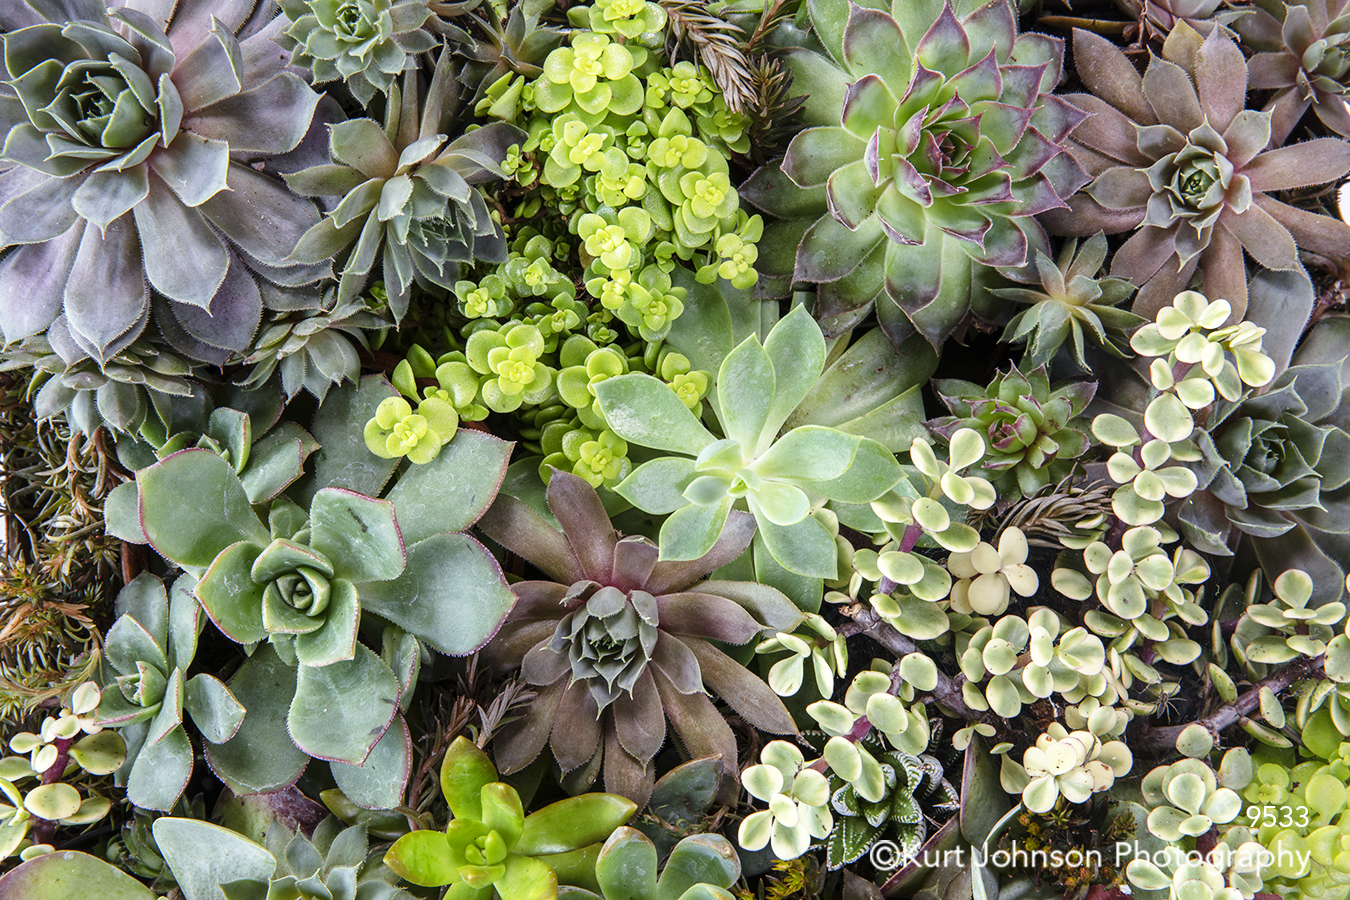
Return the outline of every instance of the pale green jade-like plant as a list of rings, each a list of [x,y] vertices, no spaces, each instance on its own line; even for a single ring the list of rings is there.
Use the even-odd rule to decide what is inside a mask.
[[[760,753],[761,762],[746,769],[742,774],[742,782],[751,796],[767,803],[769,808],[747,815],[739,825],[738,842],[746,850],[760,850],[769,845],[779,859],[795,859],[807,851],[814,840],[822,840],[828,837],[833,826],[833,817],[829,808],[830,790],[828,778],[812,764],[807,764],[801,751],[787,741],[771,741]]]
[[[446,750],[440,772],[440,786],[453,815],[445,832],[428,829],[416,830],[398,839],[385,855],[385,862],[403,879],[426,888],[448,885],[447,900],[546,900],[557,897],[560,882],[598,890],[597,853],[601,844],[637,810],[634,802],[615,794],[589,793],[561,800],[526,815],[517,789],[497,780],[497,771],[484,752],[462,735]]]
[[[1097,736],[1087,731],[1070,732],[1057,722],[1053,722],[1038,738],[1035,745],[1027,749],[1020,766],[1011,760],[1004,760],[1005,785],[1019,789],[1026,809],[1035,813],[1049,813],[1061,796],[1069,803],[1084,804],[1096,793],[1109,790],[1117,778],[1128,774],[1133,764],[1133,758],[1128,747],[1121,741],[1102,742]]]
[[[37,733],[22,731],[12,737],[8,747],[17,755],[0,758],[0,862],[17,852],[25,861],[54,850],[50,842],[57,826],[77,827],[91,825],[110,813],[113,801],[91,790],[83,797],[80,789],[63,779],[78,770],[96,776],[114,773],[126,758],[126,746],[119,735],[104,730],[93,713],[101,700],[97,684],[87,681],[76,688],[63,703],[57,715],[44,717]],[[31,787],[24,784],[32,778],[41,782]]]
[[[879,443],[824,426],[800,426],[779,437],[779,430],[819,377],[825,362],[825,341],[817,324],[801,306],[777,323],[762,344],[751,336],[727,356],[718,370],[715,411],[725,436],[720,439],[706,429],[667,384],[647,375],[629,374],[606,379],[595,386],[596,396],[611,431],[630,443],[671,453],[638,466],[615,490],[646,513],[669,514],[659,533],[662,559],[695,560],[712,549],[734,505],[743,501],[757,520],[760,537],[776,561],[789,571],[809,577],[837,577],[837,551],[832,533],[810,513],[827,500],[864,504],[881,496],[901,479],[901,469],[891,453]]]

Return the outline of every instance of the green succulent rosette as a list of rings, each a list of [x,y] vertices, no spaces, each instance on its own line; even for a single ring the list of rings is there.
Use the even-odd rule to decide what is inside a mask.
[[[843,2],[809,3],[811,20],[829,55],[800,50],[785,56],[797,91],[814,98],[802,108],[808,127],[794,138],[781,165],[761,168],[740,192],[756,206],[787,221],[770,226],[761,245],[779,248],[763,265],[783,285],[802,282],[818,284],[821,319],[856,322],[874,303],[880,325],[896,344],[916,329],[938,347],[968,312],[972,295],[989,286],[990,269],[1016,269],[1028,263],[1034,250],[1048,251],[1048,242],[1034,216],[1059,205],[1089,179],[1061,143],[1086,114],[1050,92],[1061,77],[1062,43],[1040,34],[1017,35],[1015,12],[1007,3],[904,1],[885,11]],[[794,260],[783,249],[794,246]]]
[[[292,50],[292,62],[311,70],[316,84],[343,80],[362,105],[368,105],[377,92],[388,93],[396,77],[406,69],[410,55],[430,51],[437,45],[436,37],[421,28],[432,13],[425,0],[278,0],[278,4],[290,22],[278,41],[284,48]]]
[[[979,467],[1002,497],[1030,496],[1042,487],[1063,479],[1072,471],[1073,464],[1092,445],[1083,422],[1075,422],[1096,393],[1096,383],[1084,381],[1050,384],[1044,365],[1024,375],[1014,364],[1007,372],[1000,372],[986,388],[953,378],[935,381],[935,390],[953,414],[927,423],[934,432],[948,439],[959,428],[971,428],[985,437],[988,449]]]

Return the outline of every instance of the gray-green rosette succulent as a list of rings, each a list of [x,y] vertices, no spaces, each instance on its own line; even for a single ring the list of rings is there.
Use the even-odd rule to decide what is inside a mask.
[[[355,119],[331,127],[330,148],[333,163],[307,168],[287,176],[289,186],[303,195],[343,198],[330,215],[315,225],[301,238],[292,258],[311,263],[347,252],[338,292],[338,303],[350,302],[364,286],[375,262],[380,261],[390,308],[397,320],[407,311],[411,287],[415,281],[453,291],[463,266],[477,261],[506,262],[505,238],[476,185],[500,177],[508,147],[521,141],[525,134],[508,123],[494,123],[448,140],[455,91],[447,52],[442,53],[424,104],[419,104],[415,74],[404,79],[403,90],[392,92],[384,127],[369,119]]]
[[[438,43],[431,33],[421,28],[431,14],[426,0],[277,0],[290,23],[277,42],[292,51],[292,62],[310,69],[318,84],[344,80],[354,96],[364,105],[368,105],[376,92],[388,93],[396,77],[409,67],[409,55],[430,51]]]
[[[1235,541],[1243,533],[1251,538],[1262,564],[1272,571],[1295,567],[1306,570],[1316,586],[1313,605],[1337,599],[1344,583],[1350,525],[1350,435],[1343,429],[1341,372],[1338,364],[1294,365],[1276,379],[1265,393],[1235,402],[1219,401],[1206,431],[1196,436],[1202,459],[1193,465],[1200,487],[1178,507],[1180,527],[1191,544],[1201,551],[1229,556]]]
[[[182,722],[189,716],[207,741],[225,742],[238,731],[246,710],[224,684],[206,672],[187,677],[195,652],[202,622],[200,606],[192,593],[195,579],[183,575],[167,593],[161,580],[144,573],[124,587],[115,601],[120,615],[105,637],[104,656],[111,671],[96,711],[101,725],[118,729],[127,745],[127,759],[117,774],[117,782],[126,787],[128,799],[138,808],[168,810],[176,803],[193,772],[193,747]]]
[[[988,286],[989,269],[1026,266],[1034,249],[1048,252],[1048,242],[1034,215],[1058,206],[1089,179],[1061,143],[1086,115],[1051,92],[1059,81],[1063,51],[1061,41],[1038,34],[1017,35],[1016,12],[1007,2],[979,3],[975,0],[896,0],[887,11],[837,0],[808,3],[812,24],[829,57],[800,49],[785,58],[794,75],[794,92],[809,95],[802,114],[809,127],[794,138],[781,165],[762,168],[741,191],[750,202],[787,220],[767,230],[760,248],[797,244],[795,261],[760,250],[767,270],[792,268],[792,281],[819,284],[819,316],[854,320],[874,302],[881,327],[897,344],[916,329],[938,347],[968,313],[972,293]]]
[[[881,497],[904,477],[894,455],[883,444],[838,429],[806,424],[778,434],[820,376],[825,362],[825,340],[813,319],[800,305],[776,324],[762,343],[754,336],[743,341],[722,361],[717,380],[717,415],[724,437],[709,432],[666,383],[644,374],[625,374],[605,379],[595,386],[599,405],[612,431],[626,441],[670,453],[642,464],[614,490],[639,508],[654,514],[670,513],[660,530],[661,560],[692,560],[709,553],[724,530],[733,507],[744,503],[756,519],[759,539],[780,566],[809,578],[837,577],[837,547],[829,527],[812,513],[827,501],[866,503]]]
[[[84,0],[53,4],[9,2],[3,12],[5,85],[0,91],[0,130],[6,134],[0,161],[0,247],[11,248],[0,263],[0,328],[7,342],[35,335],[58,322],[81,353],[105,364],[145,333],[149,320],[180,352],[217,364],[250,345],[272,285],[309,285],[328,271],[328,264],[299,265],[287,259],[297,240],[320,216],[314,204],[291,193],[266,170],[271,159],[295,150],[307,132],[321,97],[265,49],[270,39],[251,22],[254,0],[182,5],[165,23],[132,6]]]
[[[152,427],[172,427],[174,399],[192,396],[195,384],[193,363],[175,353],[160,340],[144,337],[100,363],[90,358],[74,343],[63,320],[57,319],[44,334],[35,334],[4,350],[0,371],[32,369],[33,411],[40,420],[63,414],[74,430],[89,435],[104,425],[119,433],[133,434],[150,422]]]
[[[236,831],[195,819],[163,816],[153,824],[153,837],[185,900],[387,900],[409,900],[410,895],[398,887],[398,876],[376,857],[371,857],[366,825],[359,824],[344,828],[342,822],[330,816],[314,827],[312,836],[291,831],[275,820],[259,844]]]
[[[464,533],[491,502],[502,477],[510,445],[482,433],[464,431],[433,463],[408,471],[381,500],[344,487],[324,487],[314,492],[307,511],[283,496],[262,507],[265,525],[230,461],[207,449],[185,449],[137,472],[139,519],[149,546],[199,579],[194,593],[217,629],[239,644],[259,646],[229,684],[247,708],[260,703],[268,712],[247,718],[234,739],[207,747],[213,768],[237,793],[271,790],[293,782],[310,756],[332,761],[339,786],[351,797],[362,765],[407,774],[409,746],[398,705],[414,680],[420,644],[447,654],[462,655],[476,650],[497,630],[513,601],[497,564],[483,546]],[[314,427],[324,444],[316,463],[320,486],[337,470],[347,483],[377,494],[398,462],[371,459],[353,426],[392,388],[371,378],[361,391],[334,392]],[[387,623],[380,654],[358,640],[358,624],[375,616]],[[345,444],[334,427],[330,418],[347,422]]]

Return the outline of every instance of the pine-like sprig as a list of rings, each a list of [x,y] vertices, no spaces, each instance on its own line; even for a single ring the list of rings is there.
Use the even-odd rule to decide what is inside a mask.
[[[1000,530],[1015,526],[1022,530],[1030,544],[1059,550],[1065,546],[1062,539],[1076,540],[1091,539],[1093,534],[1102,527],[1111,513],[1111,496],[1114,486],[1104,482],[1076,483],[1071,475],[1057,484],[1046,486],[1036,493],[1013,504],[997,521]],[[976,527],[991,525],[993,517],[986,516],[990,521],[972,522]]]
[[[797,129],[796,118],[805,100],[804,96],[794,96],[792,92],[792,73],[784,67],[779,59],[765,55],[756,55],[752,62],[754,100],[746,112],[750,120],[749,129],[752,161],[761,165],[781,156]]]
[[[699,60],[706,67],[721,90],[728,108],[736,112],[748,113],[756,97],[752,61],[745,51],[746,35],[741,28],[709,11],[706,0],[659,0],[668,15],[671,44],[670,55],[673,59],[682,46],[697,54]]]

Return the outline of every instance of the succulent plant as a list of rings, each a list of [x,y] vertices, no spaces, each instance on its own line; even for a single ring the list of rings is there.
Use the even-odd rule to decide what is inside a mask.
[[[120,736],[101,727],[94,713],[101,699],[97,684],[87,681],[76,688],[62,702],[57,715],[43,717],[36,733],[20,731],[11,736],[8,747],[17,754],[0,760],[0,861],[16,853],[24,860],[52,851],[51,841],[58,826],[85,826],[98,822],[111,811],[112,801],[91,788],[82,790],[71,783],[80,771],[95,776],[111,774],[121,766],[128,751]],[[25,786],[29,779],[39,779],[38,785]]]
[[[658,458],[637,467],[615,490],[647,513],[670,513],[660,531],[662,559],[691,561],[709,553],[723,531],[734,504],[746,502],[770,555],[787,570],[810,577],[836,577],[836,542],[810,511],[827,499],[861,504],[876,499],[900,481],[901,471],[891,452],[877,442],[823,426],[799,426],[778,437],[780,429],[823,370],[825,345],[820,330],[803,307],[798,307],[777,323],[762,344],[755,337],[747,338],[722,361],[716,382],[718,415],[725,437],[718,439],[704,427],[669,387],[653,377],[634,373],[605,379],[596,386],[596,396],[611,430],[628,442],[679,455]]]
[[[1029,548],[1025,537],[1018,527],[1010,527],[1003,531],[997,548],[982,540],[972,551],[952,553],[947,560],[948,569],[955,578],[950,593],[951,609],[968,615],[999,616],[1006,610],[1013,593],[1023,597],[1031,597],[1039,588],[1039,579],[1034,569],[1026,564]]]
[[[476,900],[551,900],[557,896],[560,882],[596,887],[599,876],[597,848],[637,810],[634,802],[613,794],[590,793],[566,798],[525,815],[517,789],[497,780],[497,772],[486,754],[462,735],[446,749],[439,780],[452,816],[445,833],[425,828],[400,837],[385,855],[385,863],[402,878],[414,884],[431,887],[450,885],[452,894]]]
[[[172,809],[190,779],[193,768],[193,747],[182,723],[189,716],[205,739],[219,744],[235,736],[246,710],[223,683],[206,672],[187,677],[196,649],[202,619],[191,576],[182,576],[168,592],[156,577],[144,573],[121,589],[116,604],[121,614],[105,637],[105,654],[112,671],[98,707],[97,717],[103,725],[117,729],[127,743],[127,760],[118,773],[118,782],[125,785],[129,800],[139,808],[163,810]]]
[[[250,370],[240,385],[246,389],[261,388],[279,370],[282,389],[288,399],[294,398],[303,389],[322,402],[330,388],[345,381],[355,382],[360,376],[359,352],[371,350],[366,331],[381,332],[392,324],[376,311],[374,302],[358,299],[339,304],[335,291],[329,291],[322,299],[270,315],[242,361]]]
[[[808,612],[797,632],[790,634],[782,632],[756,646],[756,654],[774,654],[787,650],[790,655],[773,663],[765,680],[779,696],[794,696],[802,686],[808,659],[816,688],[820,696],[826,698],[833,696],[835,675],[842,677],[848,670],[848,651],[846,638],[838,633],[822,616]]]
[[[484,434],[459,435],[459,445],[443,450],[434,463],[410,469],[382,501],[344,488],[326,487],[314,493],[308,513],[285,497],[271,502],[264,526],[231,464],[210,450],[186,449],[137,472],[141,525],[152,548],[198,577],[195,592],[208,616],[226,636],[245,645],[267,640],[281,656],[254,654],[236,679],[253,665],[266,669],[282,662],[296,667],[288,695],[268,699],[290,708],[286,723],[273,716],[261,719],[257,726],[287,729],[296,746],[317,757],[360,766],[393,721],[402,687],[387,661],[356,639],[362,613],[379,615],[442,653],[463,654],[480,647],[495,632],[512,600],[495,562],[480,544],[462,533],[489,504],[506,462],[507,446]],[[358,468],[335,457],[340,446],[370,457],[356,434],[327,442],[317,466],[320,474],[336,461],[349,478]],[[371,382],[372,390],[330,396],[365,404],[385,394]],[[236,740],[258,740],[247,720],[235,739],[215,746],[228,747]],[[204,495],[221,513],[205,519],[198,513]],[[457,579],[438,576],[446,565],[463,570]],[[277,680],[273,690],[287,694],[285,680]],[[316,419],[316,434],[332,426]],[[336,427],[354,428],[350,418]]]
[[[1228,555],[1241,535],[1249,535],[1263,564],[1282,570],[1295,563],[1311,575],[1315,585],[1314,605],[1340,597],[1345,575],[1338,536],[1350,529],[1342,490],[1350,481],[1350,436],[1339,426],[1342,385],[1337,364],[1293,365],[1271,383],[1265,393],[1215,405],[1206,431],[1197,441],[1203,458],[1192,466],[1199,478],[1199,490],[1182,503],[1178,511],[1180,528],[1194,546],[1206,552]]]
[[[420,102],[416,72],[406,74],[402,89],[391,96],[383,128],[371,119],[355,119],[332,126],[328,144],[334,163],[303,169],[286,176],[288,185],[300,195],[343,198],[330,214],[307,231],[295,246],[292,259],[311,263],[347,253],[337,293],[339,304],[350,303],[363,288],[376,262],[380,261],[390,309],[397,321],[407,311],[410,290],[415,281],[453,291],[463,265],[479,260],[504,263],[507,249],[499,225],[493,220],[482,193],[474,186],[502,176],[501,164],[508,146],[521,140],[521,131],[506,123],[494,123],[449,140],[446,136],[453,132],[454,88],[447,52],[440,55],[425,100]]]
[[[172,428],[172,400],[191,395],[195,385],[193,364],[156,340],[144,337],[112,355],[101,364],[88,357],[74,342],[63,320],[53,321],[45,334],[35,334],[3,350],[0,371],[35,369],[32,383],[34,412],[40,420],[63,416],[75,431],[92,436],[103,424],[116,433],[133,434],[150,422],[152,428]]]
[[[1313,595],[1313,581],[1305,571],[1290,569],[1280,574],[1273,583],[1274,596],[1271,602],[1251,604],[1244,613],[1246,617],[1262,627],[1266,633],[1247,641],[1242,654],[1247,660],[1264,664],[1276,664],[1289,661],[1301,655],[1315,658],[1325,653],[1328,645],[1335,635],[1335,626],[1341,625],[1346,617],[1345,603],[1335,601],[1312,607],[1308,605]]]
[[[289,898],[307,900],[409,900],[410,895],[396,886],[397,878],[389,868],[370,857],[366,826],[345,827],[331,815],[314,827],[312,836],[292,831],[276,820],[267,828],[262,845],[230,829],[194,819],[165,816],[153,822],[153,837],[186,900],[255,900],[259,898]]]
[[[658,853],[654,842],[641,832],[628,826],[620,826],[604,843],[595,862],[595,874],[599,892],[572,887],[560,889],[559,896],[564,900],[625,900],[730,900],[732,895],[726,890],[740,877],[741,865],[734,847],[719,834],[698,834],[685,837],[675,844],[658,872]]]
[[[4,35],[8,85],[0,127],[7,135],[0,156],[0,228],[11,251],[0,268],[0,328],[9,342],[40,333],[58,320],[81,353],[105,364],[139,338],[152,317],[180,352],[208,359],[249,347],[265,304],[257,278],[292,286],[312,283],[326,272],[326,265],[300,266],[287,259],[301,233],[318,219],[318,210],[256,166],[296,149],[309,128],[320,96],[262,49],[269,37],[261,32],[238,38],[254,7],[252,0],[227,0],[206,10],[191,8],[157,21],[133,6],[83,0],[58,7],[12,3],[0,23],[17,26]]]
[[[538,513],[516,498],[502,495],[478,525],[489,537],[540,568],[552,581],[522,581],[513,586],[519,601],[485,654],[501,666],[521,665],[524,680],[539,687],[539,697],[519,721],[506,726],[496,744],[496,763],[509,774],[529,764],[548,742],[563,772],[577,772],[587,782],[594,778],[603,759],[606,788],[644,803],[655,779],[651,760],[666,738],[666,718],[691,755],[734,757],[734,737],[706,694],[719,696],[748,721],[772,733],[795,733],[791,716],[768,686],[710,643],[710,639],[736,645],[795,626],[801,613],[774,588],[745,582],[698,580],[748,548],[755,526],[749,514],[734,511],[713,549],[691,561],[658,561],[657,547],[645,537],[618,537],[594,488],[577,476],[555,471],[547,489],[548,507],[564,529],[561,534]]]
[[[1070,803],[1085,803],[1096,793],[1110,789],[1116,778],[1128,775],[1134,761],[1128,747],[1121,741],[1102,742],[1096,735],[1086,731],[1068,732],[1060,723],[1051,723],[1048,728],[1024,754],[1022,766],[1029,780],[1022,791],[1022,799],[1028,810],[1038,813],[1050,812],[1060,796]]]
[[[934,381],[935,390],[953,415],[928,422],[934,432],[948,439],[958,428],[971,428],[985,437],[988,449],[977,470],[989,478],[999,496],[1013,498],[1029,495],[1048,484],[1062,480],[1092,443],[1076,421],[1097,391],[1095,382],[1060,382],[1052,386],[1044,365],[1024,375],[1014,364],[1006,373],[1000,371],[986,388],[953,378]]]
[[[1245,45],[1257,51],[1248,64],[1251,87],[1276,91],[1267,106],[1272,111],[1272,140],[1277,145],[1284,142],[1310,107],[1325,126],[1345,137],[1350,137],[1350,113],[1345,98],[1350,92],[1350,6],[1343,0],[1305,0],[1293,3],[1261,3],[1234,24]]]
[[[957,791],[946,779],[941,761],[928,754],[917,755],[873,745],[870,750],[882,765],[884,781],[883,797],[874,802],[860,796],[855,786],[832,772],[830,780],[834,826],[827,845],[827,865],[833,870],[860,860],[878,840],[890,840],[898,845],[901,858],[915,858],[929,834],[929,819],[936,823],[957,812],[959,805]]]
[[[431,51],[438,43],[433,35],[421,27],[432,14],[426,0],[278,0],[282,12],[290,20],[286,29],[277,38],[283,48],[292,50],[292,63],[310,69],[317,84],[343,80],[362,105],[368,105],[377,92],[388,94],[397,76],[409,67],[409,55]]]
[[[760,751],[761,762],[746,769],[740,777],[750,795],[768,804],[768,809],[754,812],[743,819],[738,829],[738,843],[747,850],[759,850],[768,845],[779,859],[794,859],[805,853],[813,843],[829,836],[834,824],[830,808],[831,791],[828,779],[817,769],[807,765],[801,751],[787,741],[771,741]]]
[[[1141,787],[1145,800],[1151,808],[1147,821],[1148,831],[1168,841],[1178,841],[1182,836],[1195,837],[1206,834],[1216,825],[1225,825],[1237,819],[1243,808],[1242,798],[1234,789],[1218,785],[1216,774],[1206,761],[1199,759],[1188,759],[1166,766],[1156,767],[1144,776]]]
[[[139,471],[179,451],[190,447],[214,452],[231,465],[251,503],[258,504],[272,500],[302,475],[305,461],[319,448],[312,436],[294,422],[275,421],[280,412],[280,400],[274,405],[262,404],[253,410],[257,415],[225,407],[211,408],[204,403],[194,416],[181,406],[176,417],[182,424],[182,430],[167,434],[143,426],[137,440],[127,436],[118,442],[118,461],[131,472]],[[111,491],[105,504],[105,523],[108,533],[124,541],[146,543],[139,517],[139,494],[136,481],[132,480],[119,485]]]
[[[819,284],[821,309],[828,316],[875,303],[880,325],[897,344],[916,327],[936,348],[967,315],[972,292],[990,285],[990,268],[1017,269],[1032,260],[1032,251],[1050,249],[1034,215],[1061,205],[1089,179],[1062,143],[1085,116],[1067,100],[1049,94],[1060,78],[1062,42],[1040,34],[1016,34],[1016,11],[1007,3],[929,1],[892,4],[888,11],[843,2],[810,6],[811,21],[829,56],[799,50],[786,57],[797,90],[819,99],[803,108],[808,128],[794,138],[781,165],[762,168],[742,190],[748,200],[768,212],[798,221],[772,229],[765,244],[799,240],[791,280]],[[774,257],[788,262],[780,248]]]
[[[997,288],[991,292],[1001,299],[1028,306],[1009,321],[1000,340],[1011,343],[1026,341],[1022,366],[1046,365],[1066,342],[1070,340],[1074,362],[1085,371],[1092,371],[1086,360],[1086,333],[1094,344],[1113,356],[1126,356],[1126,333],[1146,320],[1117,307],[1135,292],[1125,279],[1099,276],[1107,251],[1107,241],[1103,233],[1090,236],[1080,249],[1076,239],[1067,240],[1056,260],[1037,248],[1033,256],[1040,287]]]
[[[1337,255],[1350,239],[1350,225],[1299,210],[1273,198],[1272,193],[1337,179],[1350,169],[1350,142],[1329,138],[1268,150],[1272,113],[1244,109],[1248,81],[1247,62],[1237,44],[1220,28],[1205,38],[1183,21],[1172,29],[1159,56],[1151,58],[1143,77],[1115,45],[1084,30],[1074,31],[1074,48],[1080,77],[1091,94],[1069,94],[1066,98],[1094,115],[1073,131],[1074,151],[1096,178],[1064,211],[1053,211],[1046,217],[1051,229],[1067,234],[1115,233],[1138,229],[1114,256],[1111,273],[1141,287],[1132,311],[1150,317],[1184,288],[1199,268],[1207,296],[1229,300],[1235,321],[1243,318],[1248,297],[1243,250],[1264,268],[1283,270],[1298,268],[1298,249]]]

